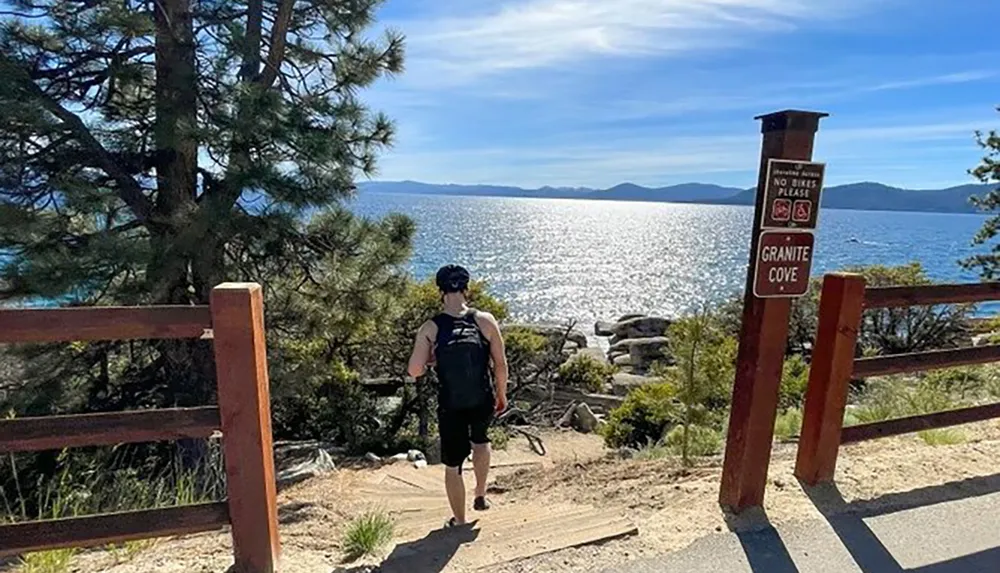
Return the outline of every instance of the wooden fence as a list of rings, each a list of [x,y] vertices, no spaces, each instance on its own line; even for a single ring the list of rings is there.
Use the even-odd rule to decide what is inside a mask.
[[[166,508],[0,525],[0,556],[65,547],[94,546],[140,539],[209,531],[231,525],[236,570],[243,573],[270,573],[275,570],[280,551],[274,474],[267,365],[265,355],[262,293],[258,284],[225,283],[213,289],[209,306],[182,306],[0,310],[0,343],[49,342],[188,338],[203,338],[210,329],[214,347],[218,387],[218,406],[149,410],[0,420],[0,453],[44,450],[206,437],[221,429],[229,501]]]
[[[846,427],[843,423],[849,383],[852,378],[894,374],[1000,361],[1000,345],[992,345],[863,358],[854,357],[863,310],[907,306],[968,303],[1000,300],[1000,283],[990,283],[877,288],[866,289],[864,278],[859,275],[838,273],[825,275],[821,297],[818,327],[805,401],[802,430],[799,443],[795,475],[809,485],[832,480],[840,445],[854,442],[1000,417],[1000,404],[992,404]]]

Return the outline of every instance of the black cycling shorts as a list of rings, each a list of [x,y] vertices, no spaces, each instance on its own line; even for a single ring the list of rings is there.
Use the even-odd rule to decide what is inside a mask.
[[[489,444],[488,430],[493,418],[494,406],[490,401],[482,406],[471,408],[452,410],[440,410],[439,415],[439,428],[442,463],[448,467],[456,467],[460,468],[465,459],[471,454],[471,444]]]

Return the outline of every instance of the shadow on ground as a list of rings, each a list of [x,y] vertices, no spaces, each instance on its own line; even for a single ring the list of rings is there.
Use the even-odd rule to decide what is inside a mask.
[[[970,573],[1000,570],[1000,547],[913,569],[904,569],[864,521],[868,518],[1000,492],[1000,474],[974,478],[882,496],[871,500],[846,502],[835,483],[830,483],[813,486],[802,485],[804,491],[836,533],[861,570],[867,573],[899,573],[916,571],[922,573]]]
[[[480,530],[475,528],[476,522],[472,522],[463,526],[434,530],[428,533],[423,539],[397,545],[390,555],[378,566],[358,566],[350,568],[336,568],[333,573],[440,573],[448,564],[462,545],[473,542],[478,538]]]
[[[801,484],[804,491],[839,538],[860,570],[866,573],[971,573],[1000,571],[1000,547],[994,548],[916,568],[904,569],[864,520],[870,518],[1000,492],[1000,475],[992,475],[886,495],[869,500],[847,502],[834,483],[811,486]],[[738,515],[728,514],[727,521],[729,527],[738,537],[752,570],[756,573],[798,573],[798,569],[777,530],[771,524],[762,508],[751,508]]]
[[[780,573],[799,573],[791,557],[777,530],[772,525],[763,508],[755,507],[746,510],[739,514],[726,513],[726,521],[730,530],[737,535],[751,568],[755,572]]]

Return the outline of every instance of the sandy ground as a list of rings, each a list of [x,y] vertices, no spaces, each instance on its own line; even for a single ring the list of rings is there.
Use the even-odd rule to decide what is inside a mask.
[[[629,515],[639,527],[638,535],[595,546],[568,549],[490,568],[498,573],[591,571],[682,548],[702,536],[728,528],[756,527],[762,516],[728,519],[717,504],[721,458],[702,461],[696,468],[684,469],[674,460],[642,461],[610,459],[598,437],[554,431],[543,434],[549,454],[540,468],[511,470],[497,474],[494,504],[544,504],[559,501],[584,503]],[[871,504],[892,504],[896,493],[910,492],[909,501],[921,497],[923,488],[997,474],[996,461],[1000,456],[1000,422],[992,421],[961,427],[970,441],[958,445],[928,446],[915,435],[861,443],[843,448],[838,466],[837,485],[845,503],[869,499]],[[282,492],[279,498],[283,548],[282,571],[287,573],[365,571],[364,564],[342,565],[339,544],[341,529],[350,518],[365,509],[367,504],[352,492],[371,476],[372,469],[343,469]],[[162,541],[119,564],[111,554],[99,550],[80,555],[74,562],[73,571],[121,573],[223,573],[232,563],[227,531]],[[777,444],[771,464],[765,507],[766,518],[775,523],[822,517],[793,476],[795,444]],[[507,457],[531,456],[523,438],[513,438]],[[447,566],[445,572],[466,573],[456,566]]]

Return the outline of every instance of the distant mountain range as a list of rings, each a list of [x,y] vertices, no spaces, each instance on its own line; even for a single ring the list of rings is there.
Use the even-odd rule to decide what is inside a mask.
[[[431,195],[517,197],[692,203],[731,205],[753,205],[756,190],[697,183],[688,183],[656,188],[651,188],[629,183],[623,183],[607,189],[542,187],[537,189],[525,189],[517,187],[481,185],[432,184],[409,181],[389,182],[377,181],[358,183],[361,192]],[[898,188],[871,182],[825,187],[821,206],[836,209],[969,213],[978,211],[969,201],[970,196],[986,194],[992,186],[971,184],[935,190],[915,190]]]

